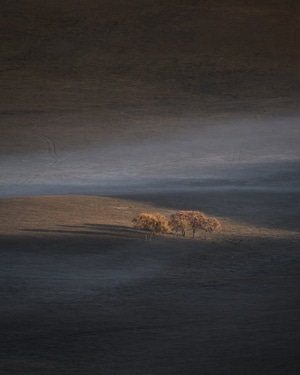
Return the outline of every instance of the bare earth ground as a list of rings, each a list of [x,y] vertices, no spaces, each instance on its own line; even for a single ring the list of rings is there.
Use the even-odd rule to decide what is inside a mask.
[[[299,1],[223,1],[89,0],[11,1],[1,3],[0,111],[0,374],[28,375],[37,374],[122,374],[295,375],[300,373],[300,304],[299,229],[300,225],[299,38]],[[132,230],[131,219],[142,211],[170,214],[179,209],[196,209],[219,218],[224,229],[205,240],[202,232],[194,239],[165,235],[146,242],[143,234]]]

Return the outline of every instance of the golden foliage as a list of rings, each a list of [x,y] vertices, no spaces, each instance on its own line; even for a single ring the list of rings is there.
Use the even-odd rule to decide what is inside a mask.
[[[175,231],[176,234],[179,230],[181,231],[183,236],[185,235],[185,229],[186,231],[189,227],[189,222],[188,217],[186,214],[187,211],[180,211],[176,213],[171,215],[170,225],[171,229]]]
[[[219,221],[215,218],[206,216],[203,212],[199,211],[185,211],[181,210],[171,215],[169,223],[165,216],[159,213],[153,214],[146,213],[142,213],[135,217],[133,221],[134,228],[146,232],[150,232],[150,240],[154,233],[165,233],[171,230],[175,231],[175,235],[179,231],[181,231],[183,237],[185,234],[186,230],[191,229],[194,238],[196,230],[200,229],[205,231],[205,237],[208,232],[212,232],[217,231],[221,229],[221,225]]]
[[[168,221],[165,216],[159,213],[153,214],[146,213],[142,213],[133,219],[133,224],[135,229],[141,230],[143,231],[150,232],[151,236],[155,233],[165,233],[169,231],[170,229]]]
[[[213,232],[221,229],[221,224],[216,218],[212,217],[207,217],[203,212],[199,211],[179,211],[171,216],[170,225],[172,230],[176,232],[181,231],[183,236],[185,236],[185,231],[192,228],[193,238],[197,229],[203,230],[207,233],[208,232]]]
[[[179,211],[171,216],[171,219],[170,224],[172,229],[176,232],[181,229],[183,237],[185,235],[185,231],[189,228],[191,228],[193,233],[194,238],[196,229],[203,229],[202,226],[203,223],[207,218],[203,212],[199,211]]]
[[[217,231],[221,229],[221,225],[219,221],[216,218],[212,217],[208,217],[203,223],[203,229],[207,232],[212,232]]]
[[[212,217],[208,217],[203,221],[202,226],[202,228],[205,232],[205,238],[207,238],[207,233],[209,232],[213,232],[217,231],[221,229],[221,225],[219,221],[216,218]]]

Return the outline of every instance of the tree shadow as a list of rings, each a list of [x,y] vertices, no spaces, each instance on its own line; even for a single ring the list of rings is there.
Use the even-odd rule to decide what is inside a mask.
[[[125,226],[118,225],[100,224],[86,223],[85,226],[89,228],[92,228],[96,230],[101,232],[105,230],[118,231],[124,232],[127,233],[136,233],[137,231],[133,228],[132,228]]]
[[[24,228],[20,231],[28,232],[49,233],[65,235],[70,235],[93,236],[125,238],[132,238],[137,236],[138,232],[132,228],[124,226],[117,225],[95,224],[90,223],[88,224],[78,226],[74,225],[58,225],[59,227],[66,228],[71,228],[69,229],[51,229],[29,228]]]

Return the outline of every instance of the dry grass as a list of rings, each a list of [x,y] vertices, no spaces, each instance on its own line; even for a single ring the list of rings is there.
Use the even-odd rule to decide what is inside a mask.
[[[81,228],[88,224],[103,225],[132,228],[132,219],[141,212],[155,213],[159,211],[164,215],[168,217],[175,212],[173,209],[163,208],[159,205],[137,201],[133,199],[128,199],[88,196],[49,196],[47,197],[37,197],[9,198],[0,200],[0,217],[1,223],[0,230],[0,234],[4,235],[24,235],[25,230],[39,231],[46,230],[57,230],[63,226],[69,226],[71,231],[76,231],[76,227]],[[208,235],[209,238],[219,241],[232,238],[256,239],[267,238],[299,238],[299,231],[292,229],[291,230],[278,228],[274,228],[257,224],[256,225],[238,220],[234,220],[224,216],[219,216],[218,218],[222,224],[222,228],[221,232]],[[201,231],[196,232],[196,238],[203,235]]]

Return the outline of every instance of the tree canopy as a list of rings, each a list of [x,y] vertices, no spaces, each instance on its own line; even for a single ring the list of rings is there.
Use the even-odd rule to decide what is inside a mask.
[[[183,237],[184,235],[185,237],[185,231],[189,228],[190,224],[188,218],[186,214],[187,211],[180,211],[176,213],[171,215],[170,225],[172,230],[174,230],[177,235],[178,230],[179,231],[181,231]]]
[[[205,231],[205,233],[220,230],[221,226],[219,222],[216,218],[206,216],[203,212],[199,211],[179,211],[171,216],[170,225],[175,232],[181,231],[182,235],[185,236],[186,229],[192,229],[192,234],[194,238],[195,236],[196,230],[200,229]]]
[[[147,232],[146,233],[146,239],[148,238],[147,234],[149,231],[150,235],[149,239],[151,239],[154,233],[165,233],[170,230],[170,227],[167,218],[163,215],[159,213],[153,214],[145,213],[141,213],[133,219],[133,224],[136,229]]]
[[[221,225],[219,221],[216,218],[212,217],[208,217],[203,221],[202,225],[202,229],[205,230],[205,239],[207,235],[207,232],[212,232],[217,231],[221,229]]]
[[[205,239],[208,232],[213,232],[221,229],[221,224],[216,218],[207,216],[202,211],[186,211],[182,210],[171,215],[169,223],[165,216],[159,213],[152,214],[148,213],[141,213],[133,219],[133,224],[135,229],[143,231],[146,233],[146,239],[148,239],[148,233],[150,240],[154,233],[165,233],[171,230],[175,231],[175,236],[179,230],[184,237],[187,230],[192,230],[193,239],[197,230],[205,230]]]

